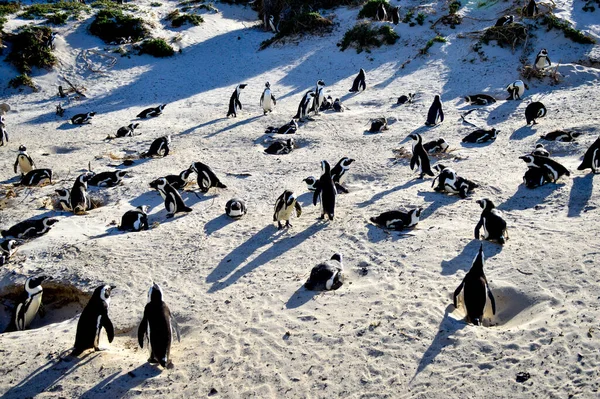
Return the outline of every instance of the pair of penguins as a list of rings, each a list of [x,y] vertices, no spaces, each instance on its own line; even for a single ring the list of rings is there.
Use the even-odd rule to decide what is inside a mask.
[[[236,87],[230,98],[228,111],[226,117],[237,117],[237,111],[244,109],[240,100],[241,91],[247,87],[247,84],[240,84],[236,86]],[[265,88],[261,96],[259,104],[263,109],[263,115],[272,112],[275,105],[276,105],[277,101],[271,90],[270,83],[266,81]]]
[[[92,118],[96,115],[96,112],[88,112],[74,115],[71,119],[71,123],[75,125],[81,125],[91,123]],[[156,107],[152,107],[145,109],[136,116],[139,118],[143,118],[156,117],[162,114],[163,109],[165,108],[167,104],[162,104]]]
[[[19,183],[15,183],[15,187],[21,185],[30,187],[42,185],[48,183],[52,184],[52,177],[53,173],[51,169],[43,168],[37,169],[32,157],[28,154],[25,146],[21,145],[14,164],[14,173],[17,173],[19,168],[21,175],[21,179]]]

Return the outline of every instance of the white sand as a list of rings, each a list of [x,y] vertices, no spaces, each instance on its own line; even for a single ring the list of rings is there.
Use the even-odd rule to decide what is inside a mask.
[[[85,31],[91,19],[56,29],[59,65],[53,72],[38,71],[33,75],[41,90],[38,94],[2,88],[0,99],[14,108],[6,117],[11,145],[0,149],[0,180],[10,180],[17,147],[23,143],[39,167],[53,168],[56,185],[21,192],[0,215],[2,228],[37,215],[56,215],[60,220],[49,234],[24,245],[1,273],[0,288],[23,283],[26,277],[42,273],[87,292],[104,283],[117,285],[109,312],[118,334],[104,352],[92,354],[72,363],[57,362],[73,345],[77,318],[63,310],[62,321],[27,331],[0,335],[0,392],[8,398],[206,397],[213,387],[221,398],[460,398],[488,397],[598,398],[600,343],[598,208],[598,187],[589,171],[575,171],[586,148],[598,137],[599,47],[575,44],[556,31],[538,30],[530,60],[545,46],[553,62],[560,62],[561,83],[532,81],[524,102],[499,102],[466,118],[477,125],[502,130],[493,144],[463,147],[459,140],[475,129],[461,123],[460,114],[470,108],[461,100],[464,95],[487,92],[503,100],[505,86],[518,78],[519,51],[483,46],[489,60],[483,63],[471,48],[473,41],[456,36],[492,25],[508,4],[478,10],[475,3],[461,7],[461,14],[489,21],[466,20],[454,30],[436,26],[449,42],[432,46],[428,56],[416,58],[403,69],[399,68],[435,35],[429,24],[446,12],[433,2],[423,8],[431,13],[424,27],[398,24],[399,43],[367,53],[340,52],[335,44],[354,22],[358,9],[335,9],[337,26],[333,34],[257,51],[260,42],[272,36],[256,27],[254,11],[218,4],[220,14],[206,14],[202,26],[156,32],[167,39],[181,34],[182,53],[166,60],[145,56],[118,57],[116,66],[103,74],[90,73],[81,57],[81,51],[111,49]],[[480,247],[472,235],[481,211],[474,199],[491,197],[508,220],[510,240],[504,247],[485,242],[486,272],[498,308],[489,328],[466,325],[462,308],[454,310],[451,297]],[[42,200],[73,181],[91,163],[94,171],[111,170],[109,153],[123,155],[145,151],[155,137],[172,134],[172,156],[138,163],[120,187],[90,191],[107,204],[83,217],[41,209]],[[430,178],[418,181],[405,160],[392,164],[392,150],[414,130],[428,140],[443,136],[461,161],[446,160],[458,173],[482,185],[468,200],[433,192]],[[172,346],[173,371],[147,365],[147,351],[138,348],[136,334],[151,281],[161,283],[167,303],[182,327],[182,341]],[[324,113],[300,128],[295,137],[300,148],[285,156],[263,155],[266,126],[288,123],[305,91],[319,79],[325,80],[327,93],[341,98],[350,109],[344,113]],[[210,165],[229,189],[183,195],[193,212],[168,220],[160,196],[148,187],[150,180],[185,169],[195,160]],[[526,166],[518,157],[531,151],[543,132],[580,127],[586,132],[574,143],[547,143],[553,157],[571,170],[570,178],[529,191],[521,183]],[[335,221],[322,223],[301,179],[318,173],[322,158],[334,163],[344,155],[356,159],[349,173],[349,194],[339,195]],[[344,254],[346,282],[337,292],[314,295],[301,288],[312,266],[339,251]],[[384,210],[423,207],[422,221],[411,234],[387,233],[367,221]],[[305,211],[290,230],[279,232],[271,222],[274,201],[287,188],[295,191]],[[109,224],[140,204],[151,205],[150,222],[161,223],[147,232],[120,234]],[[598,13],[582,13],[580,3],[557,1],[557,14],[599,39]],[[60,74],[87,88],[87,99],[68,104],[64,119],[54,116]],[[141,123],[138,137],[105,141],[144,108],[168,102],[164,115]],[[422,127],[435,92],[442,95],[447,121],[435,128]],[[534,128],[525,127],[524,109],[531,100],[543,101],[549,112]],[[248,215],[235,223],[223,215],[226,201],[235,196],[247,200]],[[241,97],[244,109],[236,119],[225,119],[229,97],[238,83],[248,83]],[[279,102],[274,113],[264,117],[257,103],[267,80]],[[398,120],[383,134],[365,134],[369,119],[384,115]],[[360,67],[367,71],[367,92],[351,96],[347,91]],[[75,128],[66,121],[77,112],[97,111],[93,124]],[[159,27],[176,2],[155,9],[145,0],[141,2]],[[396,97],[417,91],[415,104],[396,108]],[[8,81],[17,71],[0,62],[0,72]],[[515,381],[518,372],[529,372],[532,378],[522,384]],[[588,57],[596,60],[595,68],[574,63]],[[11,20],[11,30],[25,21]]]

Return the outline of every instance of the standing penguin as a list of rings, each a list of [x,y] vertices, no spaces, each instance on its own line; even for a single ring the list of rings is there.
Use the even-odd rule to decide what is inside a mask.
[[[400,21],[400,11],[399,13],[400,7],[398,6],[393,9],[391,14],[392,16],[392,21],[394,25],[398,25]]]
[[[546,49],[544,48],[537,54],[536,59],[534,64],[536,68],[540,70],[551,66],[551,62]]]
[[[496,21],[495,27],[501,27],[507,25],[508,25],[514,22],[514,16],[510,15],[505,15],[507,16],[503,16]]]
[[[495,316],[495,302],[494,297],[490,289],[485,275],[483,270],[484,262],[483,244],[481,244],[479,251],[472,264],[471,268],[453,294],[454,307],[457,308],[457,298],[462,290],[463,292],[463,300],[467,315],[468,320],[476,325],[481,325],[483,318],[485,308],[488,297],[492,312]]]
[[[42,282],[48,278],[45,276],[34,277],[36,278],[31,277],[27,279],[24,286],[25,292],[22,300],[20,300],[15,309],[15,312],[11,324],[7,330],[20,331],[28,329],[30,325],[40,309],[42,302],[43,289],[41,285]]]
[[[321,163],[323,173],[320,178],[319,182],[313,195],[313,205],[316,205],[320,196],[321,208],[321,219],[325,218],[326,213],[330,221],[334,220],[335,211],[335,204],[337,192],[335,184],[333,181],[331,173],[331,167],[327,161],[323,160]]]
[[[166,136],[160,137],[156,139],[152,142],[148,151],[144,152],[140,155],[140,158],[147,158],[151,157],[158,156],[166,157],[170,152],[171,134]]]
[[[227,186],[222,183],[213,171],[209,166],[200,162],[195,162],[189,167],[193,172],[197,173],[197,183],[203,193],[207,193],[209,189],[213,187],[220,188],[227,188]]]
[[[577,170],[584,170],[590,168],[594,174],[600,173],[600,136],[588,149],[585,154],[582,163],[578,166]]]
[[[105,330],[110,344],[114,338],[114,327],[108,315],[108,311],[110,303],[112,290],[116,288],[115,286],[104,285],[96,288],[87,304],[80,315],[78,322],[74,348],[69,356],[78,356],[84,351],[92,348],[96,351],[100,351],[99,344],[99,339],[103,327]]]
[[[180,342],[180,335],[178,326],[168,307],[163,301],[163,296],[162,289],[154,282],[148,293],[148,302],[144,310],[143,317],[138,329],[138,341],[141,348],[143,349],[145,338],[150,345],[150,356],[148,360],[149,363],[158,363],[163,367],[168,368],[172,368],[172,363],[170,359],[170,350],[172,342],[173,328],[176,331],[178,342]]]
[[[149,229],[148,216],[148,212],[149,206],[143,205],[139,206],[133,210],[128,211],[122,216],[121,223],[118,228],[122,231],[136,231],[147,230]]]
[[[265,88],[262,95],[260,99],[260,105],[263,109],[264,115],[268,113],[272,112],[273,108],[276,104],[276,99],[272,93],[270,88],[270,84],[271,83],[267,82],[265,84]]]
[[[423,178],[425,174],[431,176],[435,176],[431,169],[430,163],[427,152],[425,150],[422,143],[422,138],[418,133],[414,133],[408,136],[408,137],[414,140],[412,148],[412,155],[410,163],[410,167],[413,172],[416,168],[420,174],[419,179]]]
[[[19,148],[19,152],[16,158],[14,165],[14,173],[17,173],[17,166],[20,170],[22,176],[27,173],[36,168],[34,162],[27,152],[26,146],[21,145]]]
[[[295,209],[296,212],[296,217],[300,217],[302,213],[302,209],[300,205],[297,201],[295,194],[289,190],[285,190],[284,193],[279,196],[276,201],[274,208],[273,222],[277,222],[279,230],[283,228],[281,221],[286,221],[285,227],[293,227],[289,221]]]
[[[84,214],[88,210],[92,208],[91,200],[88,194],[87,189],[88,185],[87,184],[90,178],[93,177],[93,173],[87,172],[78,176],[74,183],[70,193],[71,201],[71,207],[75,214]]]
[[[339,288],[343,285],[342,274],[343,270],[342,255],[339,253],[335,253],[330,260],[321,263],[313,267],[310,276],[304,285],[305,289],[318,291],[327,290],[335,290]]]
[[[181,196],[178,191],[169,184],[165,178],[160,178],[155,180],[150,183],[150,187],[156,189],[160,194],[164,200],[165,209],[167,210],[167,218],[173,218],[177,212],[184,212],[188,213],[192,211],[192,208],[186,206]]]
[[[361,68],[358,74],[355,79],[354,78],[353,84],[349,92],[357,92],[361,90],[366,90],[366,75],[365,70]]]
[[[320,108],[321,108],[321,104],[325,101],[325,96],[324,92],[325,82],[322,80],[318,80],[316,84],[315,94],[313,98],[313,102],[311,110],[317,114],[319,114]]]
[[[536,0],[530,0],[528,4],[523,10],[523,15],[527,17],[533,17],[538,14],[538,7],[535,1]]]
[[[308,115],[309,110],[309,106],[313,100],[314,95],[316,94],[312,91],[307,91],[303,97],[298,107],[297,113],[293,118],[301,121],[305,119]]]
[[[336,185],[336,188],[339,194],[340,191],[348,194],[348,190],[343,186],[343,184],[347,176],[347,172],[350,166],[355,160],[348,157],[342,157],[338,162],[331,170],[331,175],[333,180]]]
[[[376,15],[376,19],[379,21],[385,21],[387,18],[387,13],[385,5],[382,3],[380,3],[377,9]]]
[[[145,118],[156,117],[162,114],[163,111],[167,104],[162,104],[156,107],[152,107],[145,109],[140,113],[136,116],[139,118]]]
[[[506,101],[511,100],[521,100],[523,95],[525,91],[528,87],[522,80],[518,80],[508,85],[506,89],[508,91],[509,95],[509,96]]]
[[[525,115],[528,126],[531,122],[533,125],[537,124],[536,119],[546,116],[547,112],[546,108],[543,103],[539,102],[531,102],[526,108]]]
[[[432,104],[429,109],[426,122],[425,123],[426,126],[433,126],[444,121],[444,116],[442,107],[442,103],[439,95],[436,95]]]
[[[6,126],[5,119],[4,115],[0,115],[0,146],[4,146],[6,142],[7,144],[8,142],[8,134],[6,130]]]
[[[237,109],[242,110],[242,105],[240,101],[240,96],[242,88],[243,89],[248,85],[246,84],[239,84],[236,88],[234,92],[232,94],[230,98],[229,107],[227,115],[228,118],[230,116],[237,117]]]
[[[476,201],[483,210],[481,214],[480,219],[475,228],[475,239],[479,239],[480,235],[480,229],[483,228],[484,232],[483,239],[488,240],[495,240],[502,244],[508,239],[507,226],[506,222],[502,217],[499,211],[495,210],[495,205],[491,200],[486,198],[487,199],[481,199]]]

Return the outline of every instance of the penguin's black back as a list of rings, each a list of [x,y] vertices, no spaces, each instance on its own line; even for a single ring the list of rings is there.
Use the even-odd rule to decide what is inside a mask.
[[[144,312],[144,317],[146,317],[151,333],[150,336],[150,343],[154,357],[160,362],[163,367],[168,366],[162,363],[163,358],[169,358],[170,347],[172,341],[171,314],[167,305],[162,301],[152,301],[146,305]]]

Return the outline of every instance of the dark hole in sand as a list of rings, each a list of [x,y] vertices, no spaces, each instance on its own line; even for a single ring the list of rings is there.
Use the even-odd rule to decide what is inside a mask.
[[[50,280],[42,284],[43,290],[42,303],[46,312],[45,316],[41,317],[39,313],[32,322],[29,329],[35,329],[70,319],[80,314],[91,295],[85,293],[71,285]],[[5,331],[10,322],[17,304],[24,292],[24,284],[20,284],[16,285],[12,284],[2,288],[0,291],[0,334]]]

